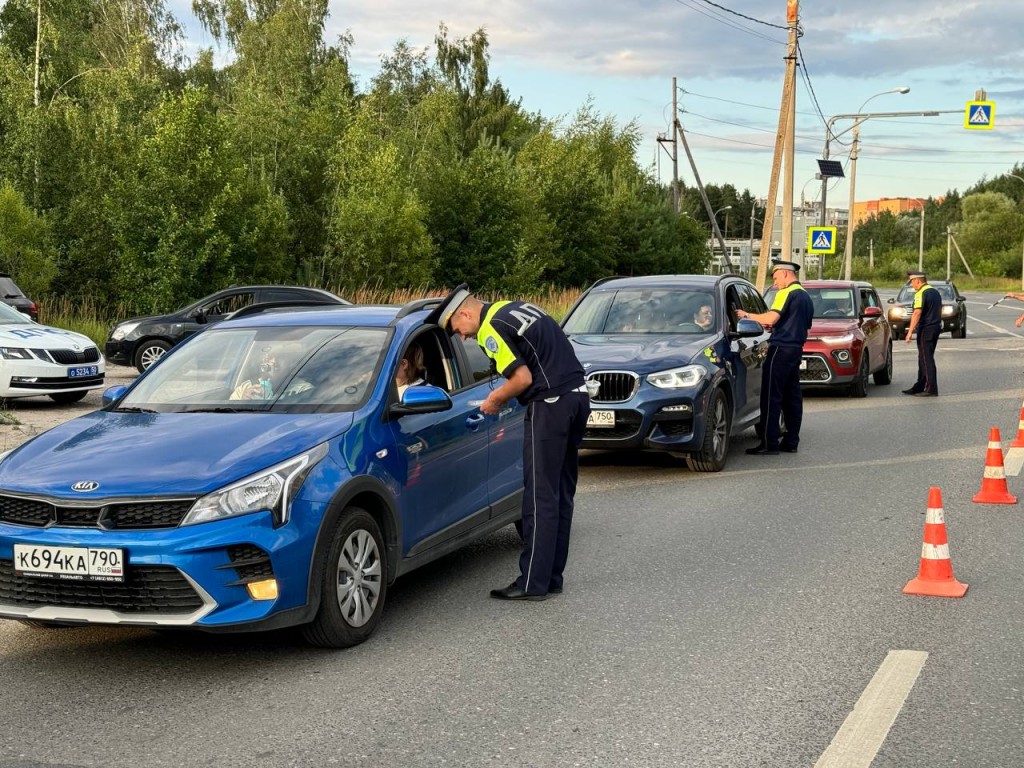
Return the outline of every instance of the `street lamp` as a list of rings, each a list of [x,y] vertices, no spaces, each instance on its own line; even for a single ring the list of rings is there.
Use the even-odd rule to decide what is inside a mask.
[[[1024,291],[1024,248],[1022,248],[1022,291]],[[1012,173],[1008,173],[1007,175],[1020,181],[1024,182],[1024,177]]]
[[[866,104],[876,97],[892,93],[906,94],[910,91],[910,87],[902,86],[875,94],[866,99],[854,114],[838,115],[831,117],[827,123],[823,159],[828,160],[830,143],[832,138],[837,138],[857,126],[863,120],[858,120],[855,125],[838,134],[833,134],[832,127],[837,120],[850,118],[857,119]],[[826,212],[827,188],[829,177],[822,175],[820,226],[827,225]],[[852,213],[852,200],[850,204]]]

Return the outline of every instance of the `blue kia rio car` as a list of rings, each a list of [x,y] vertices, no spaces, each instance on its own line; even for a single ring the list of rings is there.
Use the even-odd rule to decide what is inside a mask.
[[[436,326],[439,298],[397,306],[351,306],[295,308],[250,307],[173,349],[130,386],[107,390],[105,407],[40,435],[0,459],[0,617],[40,625],[98,624],[242,631],[300,625],[308,642],[325,647],[347,647],[367,639],[380,622],[389,585],[399,576],[518,519],[522,493],[523,408],[513,403],[495,418],[481,414],[478,406],[495,384],[489,360],[476,345],[451,338]],[[399,393],[394,380],[401,356],[415,343],[422,350],[424,383]]]
[[[735,309],[761,314],[767,308],[753,284],[737,275],[671,275],[605,279],[592,285],[572,307],[562,323],[586,372],[588,381],[600,384],[596,394],[591,393],[591,412],[583,443],[584,448],[664,451],[683,456],[693,471],[720,471],[726,464],[731,437],[757,423],[760,413],[761,365],[767,353],[768,334],[761,325],[749,319],[736,320]]]

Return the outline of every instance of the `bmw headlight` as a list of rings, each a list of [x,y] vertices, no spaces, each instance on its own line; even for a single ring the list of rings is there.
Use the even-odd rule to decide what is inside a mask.
[[[650,374],[645,378],[653,386],[664,389],[673,389],[695,387],[707,374],[707,369],[699,365],[689,365],[683,367]]]
[[[198,499],[180,525],[189,525],[262,511],[271,511],[276,525],[282,525],[288,521],[290,514],[290,505],[308,473],[328,452],[327,444],[323,443],[312,450]]]
[[[838,346],[845,346],[851,344],[854,338],[854,333],[848,333],[840,336],[823,336],[820,338],[821,342],[827,345]]]
[[[131,333],[139,326],[140,322],[128,322],[116,326],[111,334],[111,339],[117,341],[121,340]]]
[[[31,354],[27,349],[14,347],[0,347],[0,357],[6,360],[29,360],[33,359]]]
[[[907,310],[905,307],[901,307],[897,306],[890,309],[890,317],[897,318],[904,318],[907,314]]]

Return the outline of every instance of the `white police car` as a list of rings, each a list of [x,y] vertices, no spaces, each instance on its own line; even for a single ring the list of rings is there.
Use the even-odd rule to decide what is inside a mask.
[[[90,390],[104,387],[105,361],[94,342],[86,336],[68,330],[37,324],[15,309],[0,303],[0,398],[18,398],[34,396],[48,396],[57,403],[65,404],[80,401]]]

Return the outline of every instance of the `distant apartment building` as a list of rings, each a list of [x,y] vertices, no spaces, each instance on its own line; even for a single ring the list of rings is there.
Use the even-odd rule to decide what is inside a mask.
[[[882,198],[874,200],[855,202],[851,216],[852,226],[856,228],[867,219],[885,212],[895,215],[910,211],[918,211],[923,209],[926,200],[919,198]]]

